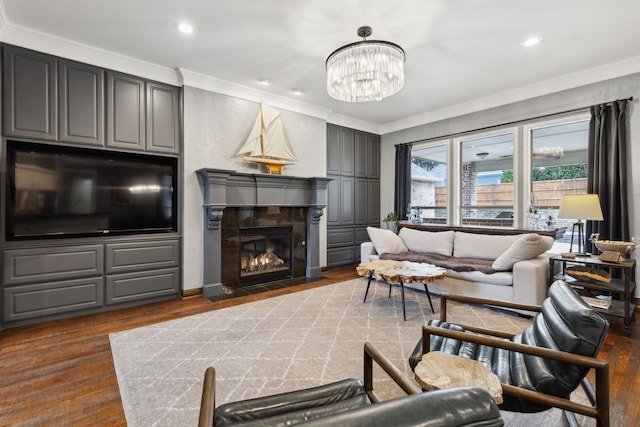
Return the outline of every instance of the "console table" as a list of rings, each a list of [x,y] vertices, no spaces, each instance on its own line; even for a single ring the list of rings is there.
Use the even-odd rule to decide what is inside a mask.
[[[604,261],[595,255],[573,258],[564,258],[560,255],[555,255],[549,259],[550,265],[550,284],[555,280],[561,279],[573,287],[598,291],[609,294],[614,293],[622,299],[611,301],[611,306],[606,309],[597,307],[593,309],[605,314],[624,318],[624,335],[629,336],[636,306],[634,297],[636,288],[635,275],[636,259],[624,259],[617,263]],[[612,278],[610,282],[578,280],[566,273],[567,264],[607,269],[610,273],[620,272],[623,278]],[[557,263],[559,267],[559,273],[556,273]],[[614,277],[615,273],[610,275]]]

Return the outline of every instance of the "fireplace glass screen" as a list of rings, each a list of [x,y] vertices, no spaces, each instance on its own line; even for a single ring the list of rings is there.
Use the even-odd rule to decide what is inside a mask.
[[[283,227],[264,227],[240,228],[240,285],[244,286],[292,278],[292,226]]]

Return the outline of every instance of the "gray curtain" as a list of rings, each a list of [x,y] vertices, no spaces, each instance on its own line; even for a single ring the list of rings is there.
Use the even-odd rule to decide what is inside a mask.
[[[407,217],[407,207],[411,200],[411,144],[400,144],[396,146],[395,171],[394,211],[396,211],[400,220],[405,220]]]
[[[627,192],[626,141],[626,112],[627,100],[621,100],[610,103],[591,106],[591,118],[589,127],[588,166],[588,193],[598,194],[603,212],[604,221],[587,221],[586,228],[586,234],[587,240],[592,232],[600,233],[600,239],[629,241],[630,237],[629,226]]]

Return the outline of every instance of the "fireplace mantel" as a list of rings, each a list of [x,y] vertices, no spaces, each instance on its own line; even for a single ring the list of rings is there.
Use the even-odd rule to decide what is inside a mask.
[[[240,173],[229,170],[204,168],[196,171],[202,185],[204,204],[204,259],[203,296],[208,297],[222,294],[224,289],[221,279],[221,233],[220,224],[226,207],[305,207],[309,209],[307,217],[307,260],[306,277],[312,278],[321,276],[319,261],[319,222],[327,203],[327,186],[331,179],[323,177],[298,177],[275,175]]]

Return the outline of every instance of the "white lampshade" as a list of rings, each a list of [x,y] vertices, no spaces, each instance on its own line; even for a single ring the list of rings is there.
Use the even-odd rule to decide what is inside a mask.
[[[559,208],[558,218],[576,219],[580,219],[600,221],[604,220],[599,199],[597,194],[570,194],[568,195],[564,195]]]

